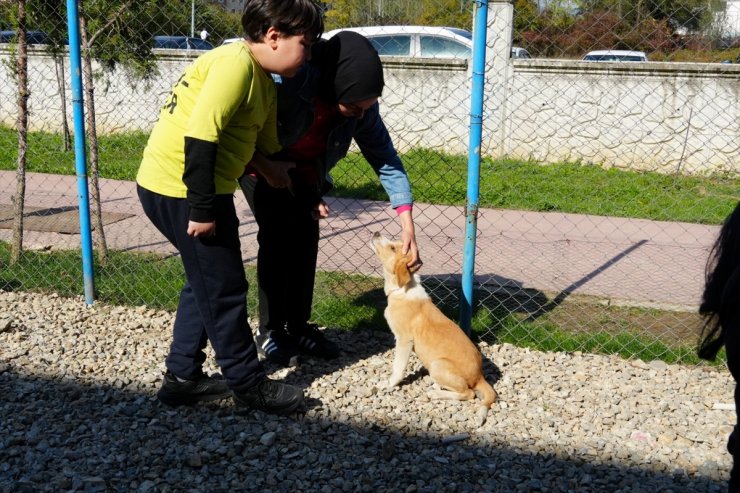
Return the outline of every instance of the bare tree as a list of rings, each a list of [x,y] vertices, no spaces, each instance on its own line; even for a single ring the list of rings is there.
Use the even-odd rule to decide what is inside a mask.
[[[56,77],[57,79],[59,93],[61,100],[62,135],[63,143],[62,149],[66,152],[71,149],[71,136],[69,128],[66,108],[67,108],[65,84],[64,59],[62,56],[54,55]]]
[[[93,239],[101,265],[106,265],[108,261],[108,250],[103,225],[101,199],[99,184],[99,158],[95,115],[94,82],[92,74],[92,64],[89,48],[94,40],[95,36],[88,37],[86,19],[84,15],[80,17],[80,28],[81,44],[83,48],[82,64],[83,86],[85,90],[85,95],[84,99],[85,105],[86,135],[88,139],[89,182],[90,186],[91,210],[91,222],[93,229]]]
[[[101,265],[107,265],[109,256],[104,232],[99,181],[100,171],[97,132],[95,116],[95,79],[93,75],[92,60],[97,59],[104,68],[112,69],[119,64],[132,68],[145,78],[153,72],[155,66],[150,48],[148,34],[134,28],[135,21],[146,7],[156,7],[156,0],[138,1],[133,0],[101,2],[84,2],[80,0],[80,28],[83,84],[85,92],[86,132],[89,150],[88,163],[91,203],[91,219],[93,230],[93,239]],[[147,38],[146,46],[140,38]]]
[[[17,25],[17,46],[16,71],[18,90],[17,104],[18,108],[18,115],[16,124],[18,135],[18,150],[16,184],[16,192],[13,197],[14,213],[13,230],[11,250],[11,264],[17,263],[20,259],[23,248],[23,220],[26,184],[25,180],[26,168],[26,154],[28,142],[28,63],[26,30],[26,0],[18,0]]]
[[[34,0],[28,7],[27,15],[28,21],[37,30],[43,31],[46,35],[45,51],[54,60],[56,76],[61,105],[62,149],[66,152],[72,148],[71,140],[72,140],[68,123],[65,84],[64,58],[66,57],[66,48],[67,28],[64,16],[64,10],[60,5],[59,0]]]

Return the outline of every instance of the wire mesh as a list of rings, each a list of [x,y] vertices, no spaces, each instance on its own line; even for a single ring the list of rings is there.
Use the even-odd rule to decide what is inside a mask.
[[[690,361],[700,322],[696,314],[708,252],[721,222],[737,201],[740,146],[739,64],[733,63],[740,54],[740,20],[736,2],[537,2],[489,2],[484,122],[476,257],[474,332],[480,338],[556,350],[617,352],[625,356]],[[208,49],[239,38],[241,1],[80,1],[83,58],[89,56],[91,71],[84,81],[89,183],[99,196],[92,201],[98,299],[175,308],[182,277],[175,251],[142,215],[133,182],[146,139],[170,90],[188,63]],[[410,177],[415,198],[414,214],[426,288],[449,316],[457,318],[464,234],[474,2],[468,0],[423,2],[345,0],[332,2],[326,13],[327,36],[335,29],[355,28],[367,35],[383,58],[386,86],[381,102],[381,113]],[[71,135],[72,120],[65,6],[57,2],[37,2],[28,6],[28,142],[25,148],[24,191],[19,191],[18,79],[17,1],[0,3],[3,38],[0,45],[0,179],[2,290],[48,289],[75,296],[82,293],[77,181]],[[338,327],[383,326],[380,269],[367,243],[373,231],[399,238],[400,225],[374,172],[354,147],[333,172],[332,214],[322,225],[314,310],[315,322]],[[250,281],[250,313],[255,314],[256,226],[244,198],[236,192],[243,254]],[[21,259],[13,261],[13,221],[21,194],[24,210]],[[648,61],[626,61],[643,53]]]

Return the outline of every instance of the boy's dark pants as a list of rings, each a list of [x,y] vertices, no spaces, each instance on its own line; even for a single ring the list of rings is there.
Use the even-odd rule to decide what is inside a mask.
[[[319,198],[315,188],[294,179],[293,190],[271,188],[263,178],[246,175],[240,179],[240,184],[258,225],[258,251],[257,268],[259,295],[260,333],[276,329],[281,330],[286,326],[299,328],[309,321],[311,314],[319,237],[319,222],[310,215]]]
[[[215,203],[216,219],[216,235],[206,238],[192,238],[187,233],[189,206],[187,200],[163,196],[137,186],[140,201],[147,216],[159,230],[179,250],[186,276],[186,282],[181,292],[173,330],[173,339],[166,362],[167,369],[180,378],[191,378],[199,374],[206,357],[204,350],[209,339],[214,350],[216,359],[229,386],[236,391],[243,391],[261,381],[265,375],[257,357],[256,348],[247,319],[246,296],[248,287],[243,266],[238,233],[238,223],[232,195],[217,195]]]

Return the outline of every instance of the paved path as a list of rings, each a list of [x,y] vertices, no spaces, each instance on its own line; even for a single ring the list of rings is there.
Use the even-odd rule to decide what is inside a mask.
[[[582,215],[482,209],[479,216],[476,261],[476,280],[487,285],[540,291],[550,296],[573,294],[590,295],[613,302],[694,310],[699,301],[707,254],[719,228],[712,226]],[[379,231],[396,238],[400,231],[393,212],[385,202],[331,199],[332,216],[322,222],[319,269],[379,274],[379,268],[368,245],[372,232]],[[459,279],[461,270],[465,221],[463,208],[416,204],[414,212],[420,249],[424,261],[423,276],[438,276]],[[133,183],[101,179],[103,211],[128,213],[132,216],[106,226],[106,240],[111,249],[176,253],[142,214]],[[29,173],[27,177],[26,206],[56,209],[77,206],[77,177]],[[245,262],[254,263],[256,258],[256,225],[242,194],[236,194],[237,209],[242,219],[240,231]],[[80,248],[80,235],[26,231],[24,238],[25,248]],[[15,191],[15,172],[0,172],[0,203],[10,203]],[[0,229],[0,240],[9,241],[11,234],[9,229]]]

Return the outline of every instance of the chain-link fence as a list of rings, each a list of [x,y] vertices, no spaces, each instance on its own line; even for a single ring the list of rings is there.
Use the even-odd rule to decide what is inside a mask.
[[[489,3],[476,267],[473,330],[479,337],[548,349],[618,352],[627,356],[690,361],[700,322],[695,312],[700,298],[707,255],[721,222],[738,200],[740,160],[740,64],[731,63],[740,53],[740,21],[735,2],[717,4],[687,0],[668,2],[541,2]],[[194,57],[240,35],[240,1],[112,1],[80,3],[89,182],[98,300],[175,308],[182,277],[175,251],[142,215],[133,182],[147,136],[171,87]],[[424,265],[420,274],[436,301],[453,319],[458,317],[464,237],[471,69],[473,2],[345,1],[333,2],[326,15],[328,29],[385,25],[384,29],[364,30],[383,58],[386,84],[380,110],[412,181],[417,237]],[[65,6],[40,1],[27,6],[27,79],[22,68],[22,51],[14,33],[2,32],[0,99],[0,241],[0,288],[7,290],[47,289],[74,295],[82,294],[77,178],[75,168]],[[367,244],[373,230],[398,238],[401,228],[371,167],[354,148],[333,172],[332,215],[322,223],[313,319],[323,325],[385,327],[379,266]],[[236,193],[242,248],[250,281],[250,313],[255,314],[256,225],[241,192]],[[20,2],[1,2],[2,30],[17,30]],[[28,109],[27,146],[17,128],[24,103]],[[23,203],[22,236],[16,218]],[[644,53],[649,62],[627,61]]]

